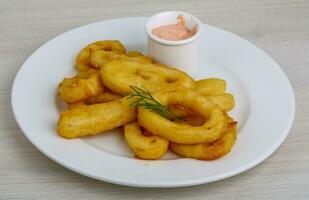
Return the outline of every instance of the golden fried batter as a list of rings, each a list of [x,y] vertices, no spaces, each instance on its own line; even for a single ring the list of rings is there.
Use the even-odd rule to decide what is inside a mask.
[[[120,54],[125,54],[126,52],[126,50],[124,46],[120,41],[116,40],[106,40],[104,41],[99,41],[92,43],[88,45],[80,51],[76,58],[76,66],[79,71],[86,71],[93,68],[94,66],[91,65],[90,60],[91,53],[92,51],[101,49],[102,50],[113,52]]]
[[[70,109],[61,113],[58,123],[57,129],[59,134],[60,135],[66,138],[76,138],[91,135],[95,135],[103,132],[109,130],[116,128],[136,120],[136,110],[128,107],[128,101],[124,98],[112,102],[90,105],[81,106]]]
[[[162,138],[158,136],[154,136],[154,135],[147,136],[143,134],[140,126],[138,123],[134,122],[135,123],[126,124],[124,127],[124,135],[125,139],[129,146],[138,158],[152,160],[161,158],[166,152],[168,150],[168,146],[169,144],[168,140]]]
[[[86,72],[79,72],[77,76],[69,78],[65,78],[59,85],[58,90],[58,94],[60,99],[65,102],[70,103],[78,102],[87,100],[89,97],[97,95],[103,92],[104,89],[102,83],[100,75],[97,70],[90,70]]]

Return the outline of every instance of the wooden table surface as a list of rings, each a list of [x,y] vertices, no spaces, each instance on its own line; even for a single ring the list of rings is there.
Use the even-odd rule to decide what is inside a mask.
[[[170,0],[161,1],[157,0],[146,1],[140,0],[105,1],[101,0],[30,0],[26,1],[10,0],[0,0],[0,156],[0,199],[191,199],[295,199],[309,199],[309,66],[309,0],[288,0],[284,1],[276,0],[228,0],[224,1],[216,0],[205,1],[201,0],[184,1]],[[174,9],[190,12],[197,16],[205,23],[213,25],[234,33],[252,42],[270,54],[281,66],[291,81],[296,95],[296,115],[293,127],[288,137],[278,151],[260,165],[248,171],[234,177],[218,182],[193,187],[169,189],[144,189],[119,186],[102,182],[85,177],[71,171],[57,164],[46,157],[35,148],[23,135],[17,125],[13,116],[10,103],[10,94],[14,76],[22,64],[32,52],[52,37],[76,27],[93,22],[109,19],[132,16],[149,16],[164,9],[169,10]]]

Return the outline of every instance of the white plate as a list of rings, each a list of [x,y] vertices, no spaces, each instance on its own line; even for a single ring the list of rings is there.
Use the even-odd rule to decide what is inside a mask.
[[[111,133],[82,139],[69,140],[59,137],[56,132],[56,125],[60,109],[60,105],[56,98],[56,90],[58,84],[64,77],[75,74],[74,63],[75,57],[79,50],[87,44],[98,40],[117,39],[123,42],[128,49],[145,51],[146,45],[146,35],[144,27],[147,18],[124,18],[95,23],[74,29],[51,40],[34,52],[21,68],[15,79],[12,91],[12,105],[15,118],[26,137],[42,152],[50,158],[64,166],[78,173],[97,179],[117,184],[142,187],[174,187],[195,185],[220,180],[240,173],[251,168],[261,162],[273,153],[285,139],[293,122],[295,106],[293,90],[286,76],[279,66],[265,53],[254,45],[239,37],[214,27],[206,25],[202,25],[202,34],[200,40],[200,51],[199,71],[193,76],[197,78],[218,77],[226,79],[228,84],[228,91],[234,94],[236,99],[236,107],[231,114],[239,123],[238,139],[231,153],[217,161],[201,161],[190,159],[180,158],[170,153],[164,157],[164,160],[152,161],[147,161],[135,159],[125,143],[120,130]]]

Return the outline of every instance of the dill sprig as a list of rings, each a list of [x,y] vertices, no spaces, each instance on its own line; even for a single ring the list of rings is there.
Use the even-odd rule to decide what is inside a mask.
[[[166,118],[171,119],[183,120],[183,118],[170,111],[167,107],[163,105],[155,99],[154,98],[149,91],[145,88],[142,88],[144,89],[134,86],[130,86],[134,92],[129,93],[126,95],[128,99],[135,98],[135,101],[128,106],[131,108],[135,108],[142,107],[146,109],[151,110],[156,112],[162,116]]]

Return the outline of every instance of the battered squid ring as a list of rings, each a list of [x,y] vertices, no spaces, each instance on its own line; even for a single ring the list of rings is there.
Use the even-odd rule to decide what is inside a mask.
[[[232,94],[226,93],[216,92],[219,94],[215,95],[208,95],[200,94],[200,96],[202,96],[216,105],[221,109],[224,111],[229,111],[233,109],[235,105],[235,102],[234,97]],[[172,91],[176,89],[177,88],[167,88],[163,90],[166,91]],[[212,90],[212,89],[209,85],[207,90]],[[198,94],[199,94],[195,89],[197,88],[195,88],[192,90]],[[184,87],[179,87],[180,89]],[[215,85],[214,87],[216,87]]]
[[[90,105],[96,104],[109,102],[117,100],[122,98],[123,97],[107,89],[103,91],[104,92],[96,96],[93,96],[88,99],[85,101],[80,101],[72,103],[68,103],[69,107],[69,109],[73,109],[81,106]]]
[[[95,104],[108,102],[117,100],[122,98],[122,96],[111,91],[106,88],[103,93],[99,94],[100,95],[93,96],[86,100],[86,104],[89,105]]]
[[[59,84],[58,91],[59,98],[63,101],[69,103],[73,103],[87,100],[90,96],[95,96],[103,92],[104,88],[102,84],[100,73],[96,70],[89,70],[86,72],[79,72],[75,77],[67,78],[66,78]]]
[[[127,56],[131,57],[135,57],[144,56],[141,52],[137,51],[129,51],[127,54]]]
[[[142,62],[144,63],[147,62],[149,63],[153,61],[152,60],[150,57],[142,55],[130,56],[124,54],[120,54],[120,53],[103,50],[99,50],[101,49],[97,50],[93,50],[91,53],[90,60],[91,67],[92,66],[96,68],[100,68],[105,64],[111,61],[120,60],[128,60]]]
[[[193,126],[186,124],[180,124],[169,120],[163,117],[157,113],[146,109],[141,107],[138,108],[138,120],[139,124],[152,133],[159,136],[164,138],[172,142],[183,144],[194,144],[206,142],[207,143],[211,143],[215,141],[220,138],[223,134],[227,124],[224,112],[214,104],[209,101],[205,98],[188,89],[178,89],[174,91],[165,92],[161,92],[154,94],[154,98],[164,106],[173,105],[180,105],[186,107],[205,118],[205,122],[200,126]]]
[[[106,40],[104,41],[99,41],[92,43],[88,45],[80,51],[76,58],[76,66],[79,71],[86,71],[92,68],[94,68],[93,67],[90,62],[91,51],[100,49],[103,50],[110,51],[121,54],[125,54],[126,52],[126,50],[123,44],[121,44],[121,42],[117,40]]]
[[[200,160],[214,160],[219,158],[225,155],[230,152],[236,140],[236,129],[237,123],[235,122],[229,122],[227,129],[222,137],[214,143],[212,144],[195,144],[187,145],[183,144],[171,143],[170,147],[173,152],[183,157],[199,159]]]
[[[168,106],[169,111],[170,111],[176,115],[179,116],[186,120],[180,120],[174,121],[178,124],[185,124],[193,126],[200,126],[205,122],[205,118],[199,115],[198,115],[192,111],[185,107],[177,105],[170,105],[172,106]]]
[[[134,122],[130,124],[126,124],[124,127],[124,135],[125,139],[129,146],[138,158],[150,160],[153,160],[161,158],[166,152],[168,150],[169,142],[169,141],[158,136],[151,135],[146,137],[143,133],[139,124],[135,122]]]
[[[232,94],[226,93],[224,94],[219,95],[215,95],[205,96],[205,98],[206,98],[210,101],[215,104],[221,109],[225,111],[229,111],[233,109],[235,105],[234,96]]]
[[[198,94],[204,96],[209,100],[220,107],[221,109],[225,111],[229,111],[233,109],[235,105],[234,96],[231,94],[225,93],[226,89],[226,81],[222,79],[216,78],[208,78],[210,79],[205,79],[196,81],[195,84],[194,91]]]
[[[177,70],[172,68],[164,67],[160,66],[150,63],[143,63],[131,61],[113,61],[106,64],[101,68],[101,72],[103,83],[109,88],[115,92],[123,95],[129,92],[133,92],[131,85],[138,87],[142,87],[146,88],[151,92],[162,89],[173,88],[181,86],[183,87],[190,88],[194,87],[194,82],[192,78],[183,72]]]
[[[207,96],[212,95],[220,95],[225,93],[226,89],[226,81],[222,79],[216,78],[207,78],[209,79],[204,79],[196,81],[195,83],[195,87],[194,89],[198,94]]]
[[[58,134],[66,138],[77,138],[90,135],[95,135],[103,132],[109,130],[119,127],[136,120],[136,110],[129,107],[129,103],[125,97],[123,98],[112,102],[90,105],[81,105],[68,110],[63,112],[61,112],[57,127]]]
[[[82,101],[78,102],[70,103],[68,103],[68,108],[70,109],[74,109],[79,107],[87,105],[86,104],[86,103]]]

